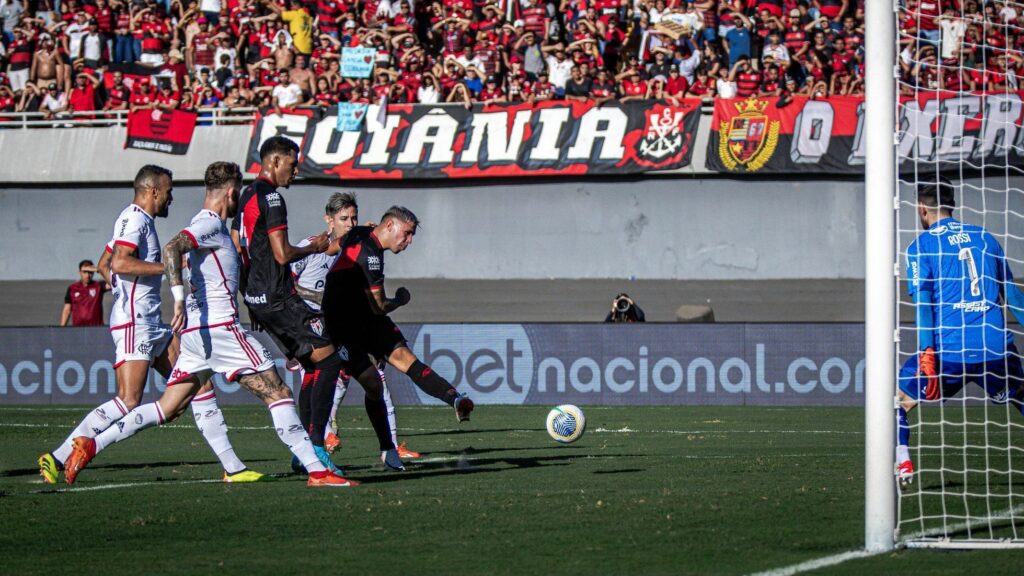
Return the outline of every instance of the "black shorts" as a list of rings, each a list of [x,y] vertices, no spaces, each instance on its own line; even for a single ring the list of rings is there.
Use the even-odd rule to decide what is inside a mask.
[[[408,346],[406,339],[397,325],[388,316],[377,316],[365,322],[347,322],[342,326],[336,326],[332,334],[335,345],[338,346],[348,374],[355,377],[374,365],[370,357],[379,362],[385,362],[395,349]]]
[[[326,347],[332,345],[322,314],[313,310],[297,295],[266,306],[249,306],[250,314],[271,336],[281,350],[288,358],[300,360],[310,355],[314,349]]]

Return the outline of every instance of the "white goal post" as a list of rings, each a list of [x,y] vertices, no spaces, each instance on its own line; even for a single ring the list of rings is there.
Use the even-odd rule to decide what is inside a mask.
[[[1001,262],[1024,278],[1024,72],[1018,78],[1002,61],[1024,63],[1024,50],[1015,39],[1024,36],[1024,5],[1017,4],[1017,20],[991,12],[966,14],[964,4],[938,0],[865,0],[865,135],[867,148],[865,178],[865,550],[878,553],[897,548],[1024,548],[1024,411],[1008,397],[1015,379],[1012,366],[1021,359],[1016,350],[989,345],[1005,341],[1007,331],[1024,347],[1024,331],[1010,323],[1024,313],[1005,314],[1006,294],[1011,285],[997,273],[979,275],[972,252],[978,250],[978,262]],[[937,400],[920,400],[901,429],[911,431],[911,441],[900,453],[912,455],[914,481],[901,487],[896,476],[898,373],[904,361],[917,357],[919,347],[914,304],[900,285],[909,278],[904,259],[908,246],[920,236],[943,238],[922,263],[944,261],[959,248],[963,263],[952,262],[937,272],[936,297],[936,334],[960,333],[956,350],[972,351],[985,362],[964,360],[959,373],[968,373],[964,389],[944,391]],[[918,213],[917,186],[943,176],[955,189],[954,221],[925,220],[933,225],[929,235],[921,221],[935,211]],[[923,4],[955,9],[937,30],[939,20],[916,10]],[[1004,35],[1004,45],[971,36],[971,26]],[[1000,243],[971,244],[971,235],[943,236],[962,230]],[[1006,329],[990,315],[994,306],[1007,317]],[[986,292],[977,288],[978,282],[989,282]],[[937,345],[940,373],[944,357]]]

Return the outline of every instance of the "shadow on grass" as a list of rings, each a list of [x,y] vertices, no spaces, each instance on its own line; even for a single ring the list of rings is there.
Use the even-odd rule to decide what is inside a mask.
[[[608,470],[599,470],[591,472],[596,475],[621,474],[629,473],[646,472],[646,470],[637,468],[632,468],[628,469]]]
[[[535,429],[519,427],[520,428],[465,428],[443,429],[432,431],[405,432],[399,429],[399,435],[403,438],[412,437],[446,435],[463,435],[468,434],[491,433],[524,432],[524,431],[533,432],[543,432],[544,430],[540,428]]]
[[[485,473],[506,472],[510,470],[567,465],[570,461],[578,458],[577,453],[570,454],[547,456],[512,458],[504,457],[482,458],[469,458],[472,452],[468,452],[462,457],[454,460],[442,462],[430,462],[414,465],[410,461],[410,468],[406,471],[357,479],[364,484],[373,484],[412,480],[452,475],[464,475]]]

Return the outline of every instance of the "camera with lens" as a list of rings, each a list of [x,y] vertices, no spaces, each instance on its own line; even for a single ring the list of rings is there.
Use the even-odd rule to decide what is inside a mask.
[[[645,322],[645,317],[644,312],[628,294],[624,293],[619,293],[612,301],[611,310],[604,321],[609,322]]]

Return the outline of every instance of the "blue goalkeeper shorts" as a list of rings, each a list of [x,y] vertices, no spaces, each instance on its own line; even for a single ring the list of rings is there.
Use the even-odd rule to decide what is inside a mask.
[[[1015,345],[1009,344],[1006,357],[978,363],[964,363],[944,361],[941,354],[935,354],[940,370],[940,382],[943,400],[955,395],[969,383],[975,383],[982,387],[993,402],[1004,403],[1009,399],[1017,396],[1024,387],[1024,371]],[[918,354],[913,354],[904,364],[899,373],[899,389],[911,399],[920,400],[924,398],[928,380],[926,376],[918,376]]]

